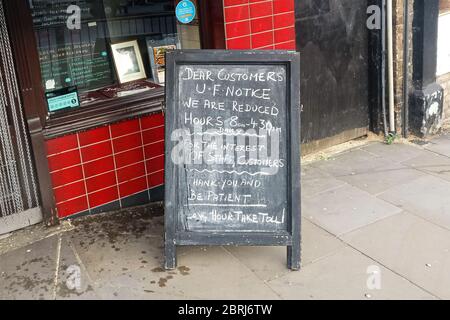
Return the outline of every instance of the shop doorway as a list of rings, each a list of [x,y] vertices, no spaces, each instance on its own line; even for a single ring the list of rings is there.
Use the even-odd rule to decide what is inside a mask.
[[[42,221],[42,213],[39,206],[36,178],[32,160],[31,148],[29,143],[28,132],[24,116],[17,79],[16,72],[13,66],[13,57],[6,25],[6,21],[2,3],[0,0],[0,235],[38,223]]]

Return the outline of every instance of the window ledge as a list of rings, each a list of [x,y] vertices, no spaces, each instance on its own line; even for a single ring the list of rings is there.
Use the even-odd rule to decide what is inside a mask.
[[[165,92],[164,87],[159,87],[147,92],[128,96],[90,103],[78,109],[59,114],[53,114],[47,120],[43,132],[46,139],[51,139],[57,137],[91,129],[128,119],[162,111],[164,106]]]

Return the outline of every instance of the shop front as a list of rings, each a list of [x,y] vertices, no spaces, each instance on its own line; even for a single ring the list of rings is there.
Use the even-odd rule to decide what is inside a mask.
[[[87,0],[72,1],[62,0],[2,0],[6,30],[11,48],[11,57],[1,57],[3,63],[14,66],[14,77],[20,92],[17,96],[21,103],[16,107],[24,110],[23,122],[30,148],[29,172],[23,177],[35,177],[36,203],[28,206],[40,208],[41,218],[51,225],[62,219],[116,210],[163,200],[164,191],[164,106],[165,88],[164,51],[176,49],[267,49],[296,50],[294,0],[269,0],[259,1],[225,0],[159,1]],[[28,224],[40,222],[38,216]],[[2,204],[8,203],[8,199],[1,199]],[[23,210],[17,209],[9,215]]]

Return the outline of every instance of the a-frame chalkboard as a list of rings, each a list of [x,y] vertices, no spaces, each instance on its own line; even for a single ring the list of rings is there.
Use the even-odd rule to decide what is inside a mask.
[[[168,52],[166,58],[166,139],[165,204],[165,253],[167,270],[176,268],[176,246],[287,246],[288,269],[300,270],[301,185],[300,180],[300,58],[298,53],[283,51],[238,51],[187,50]]]

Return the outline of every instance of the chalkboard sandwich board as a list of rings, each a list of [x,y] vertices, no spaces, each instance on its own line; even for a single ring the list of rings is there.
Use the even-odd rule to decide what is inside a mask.
[[[288,268],[295,270],[300,269],[300,84],[300,58],[298,53],[283,51],[245,51],[178,50],[166,53],[166,121],[165,220],[165,253],[167,270],[176,268],[176,246],[287,246]]]

